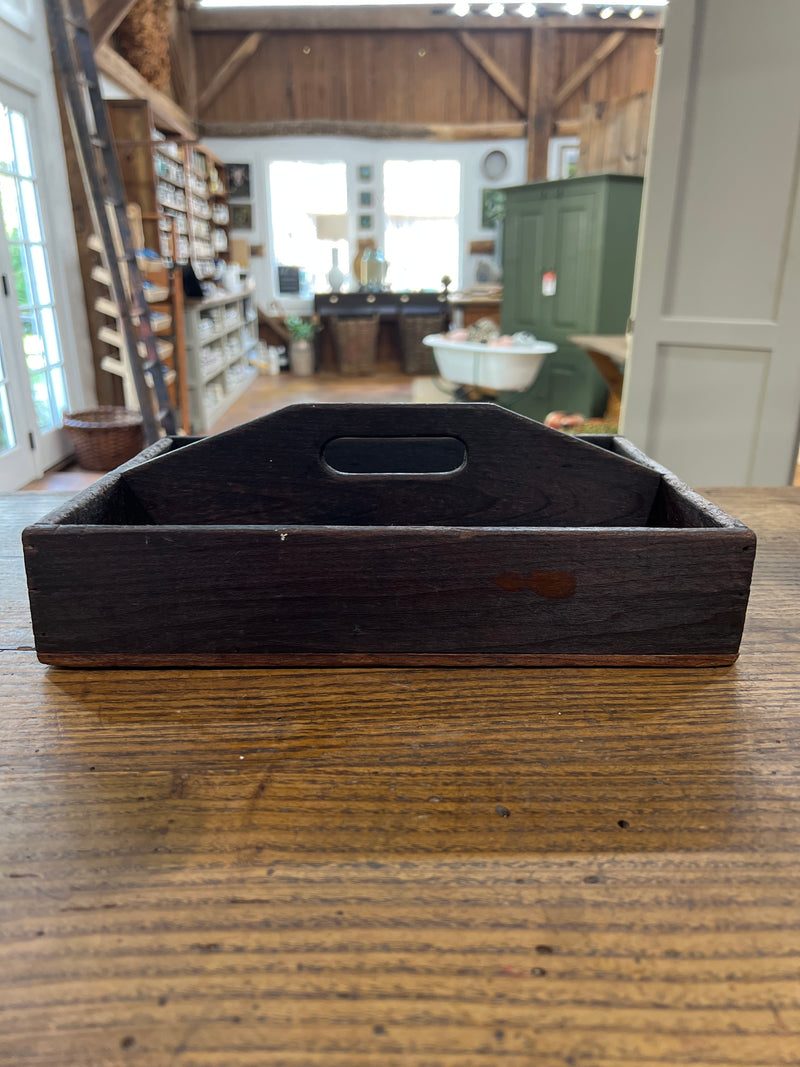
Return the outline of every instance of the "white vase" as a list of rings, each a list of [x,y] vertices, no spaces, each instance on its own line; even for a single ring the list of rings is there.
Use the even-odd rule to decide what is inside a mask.
[[[338,249],[334,248],[332,251],[332,267],[326,276],[331,288],[331,292],[336,293],[340,293],[345,276],[339,266],[339,256]]]
[[[290,345],[289,357],[290,359],[290,369],[293,374],[297,376],[311,376],[314,372],[314,349],[312,343],[307,340],[293,340]]]

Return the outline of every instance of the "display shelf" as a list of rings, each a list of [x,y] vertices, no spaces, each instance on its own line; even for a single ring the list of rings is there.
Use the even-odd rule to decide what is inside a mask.
[[[158,180],[165,182],[175,187],[183,192],[185,191],[185,187],[184,183],[157,169],[156,172]]]
[[[224,372],[226,368],[226,363],[224,357],[219,363],[215,364],[212,370],[204,373],[202,377],[202,384],[205,385]]]
[[[155,128],[153,113],[147,100],[108,100],[109,114],[119,156],[128,202],[139,204],[145,224],[146,244],[165,258],[182,265],[191,262],[197,276],[204,280],[214,276],[217,260],[228,260],[228,228],[227,184],[224,166],[206,146],[199,144],[185,144],[166,139],[164,132]],[[175,219],[175,232],[181,237],[174,249],[165,236],[165,220]]]
[[[212,425],[254,378],[247,358],[258,342],[257,319],[253,318],[252,296],[253,284],[249,279],[238,293],[225,292],[187,305],[186,312],[187,335],[187,357],[192,433],[207,433]],[[200,323],[212,321],[213,315],[214,329],[203,329]],[[225,314],[234,311],[235,318],[227,319]]]
[[[191,307],[193,311],[202,312],[226,303],[232,303],[251,295],[255,290],[255,282],[249,277],[242,285],[241,290],[234,292],[223,292],[206,298],[201,301],[193,301]]]
[[[206,422],[202,431],[207,432],[213,425],[232,405],[242,395],[257,376],[256,368],[249,368],[246,374],[230,391],[224,393],[222,398],[215,405],[203,408]],[[197,427],[194,432],[198,432]]]

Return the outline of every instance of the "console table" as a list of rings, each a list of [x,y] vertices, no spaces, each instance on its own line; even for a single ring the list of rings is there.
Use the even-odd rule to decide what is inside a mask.
[[[314,301],[314,310],[323,328],[317,336],[317,367],[322,370],[333,371],[337,368],[329,329],[325,329],[326,320],[334,316],[349,317],[367,317],[376,315],[380,316],[376,369],[382,371],[400,371],[402,367],[402,357],[397,330],[398,319],[401,314],[419,316],[437,316],[447,312],[447,295],[443,292],[390,292],[386,291],[332,294],[316,294]]]

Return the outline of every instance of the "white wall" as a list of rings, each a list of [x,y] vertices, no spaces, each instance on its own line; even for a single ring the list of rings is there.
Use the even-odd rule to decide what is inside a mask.
[[[286,137],[281,138],[210,138],[205,142],[224,162],[250,163],[253,212],[253,231],[233,231],[233,236],[247,238],[251,244],[265,245],[265,258],[251,259],[251,269],[256,281],[258,302],[264,307],[277,300],[286,312],[308,310],[308,304],[277,292],[277,272],[269,254],[272,245],[268,209],[268,164],[273,160],[343,161],[347,164],[350,226],[350,244],[353,256],[357,249],[357,238],[368,234],[357,229],[358,215],[369,211],[358,207],[358,188],[373,188],[376,193],[374,236],[378,247],[382,246],[379,182],[384,161],[391,159],[452,159],[461,163],[461,284],[469,286],[473,281],[478,257],[468,255],[470,241],[495,237],[495,232],[481,227],[481,189],[492,186],[499,187],[521,183],[525,181],[526,148],[523,140],[447,143],[372,140],[340,137]],[[489,181],[481,174],[480,163],[486,153],[492,148],[503,148],[510,160],[508,171],[498,182]],[[357,167],[371,165],[376,179],[370,186],[357,182]]]
[[[800,405],[800,6],[793,0],[672,0],[667,18],[648,162],[633,311],[635,322],[623,401],[623,432],[649,454],[694,485],[778,485],[790,482],[796,461]]]

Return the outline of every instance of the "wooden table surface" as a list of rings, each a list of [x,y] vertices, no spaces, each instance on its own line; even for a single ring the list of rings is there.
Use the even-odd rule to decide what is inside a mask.
[[[625,335],[571,335],[569,340],[581,347],[612,359],[618,366],[623,367],[627,361],[627,339]]]
[[[620,418],[625,365],[627,361],[627,339],[625,335],[572,335],[569,340],[582,347],[604,380],[609,390],[609,394],[603,418],[607,421],[618,423]]]
[[[0,503],[2,588],[0,839],[0,1065],[74,1067],[137,1065],[209,1067],[652,1067],[668,1065],[775,1067],[800,1062],[800,489],[741,490],[708,494],[760,535],[756,573],[742,654],[734,668],[705,670],[541,669],[68,672],[43,668],[32,651],[17,530],[49,510],[64,494],[20,494]],[[154,626],[169,626],[168,604]]]

